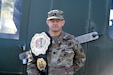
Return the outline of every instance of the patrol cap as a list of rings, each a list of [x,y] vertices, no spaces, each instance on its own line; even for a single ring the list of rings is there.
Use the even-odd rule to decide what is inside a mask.
[[[63,20],[64,19],[63,14],[64,16],[64,12],[60,10],[52,10],[48,12],[48,16],[47,20],[54,19],[59,19]]]

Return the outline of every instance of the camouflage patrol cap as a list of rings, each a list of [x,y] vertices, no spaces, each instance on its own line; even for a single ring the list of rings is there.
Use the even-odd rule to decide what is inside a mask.
[[[63,20],[64,19],[63,14],[64,16],[64,12],[60,10],[52,10],[48,12],[48,16],[47,20],[54,19],[59,19]]]

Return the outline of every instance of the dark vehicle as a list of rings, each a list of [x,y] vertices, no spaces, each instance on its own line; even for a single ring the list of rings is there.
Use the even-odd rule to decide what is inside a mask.
[[[19,55],[24,52],[27,52],[30,48],[30,42],[32,37],[35,33],[39,33],[44,31],[48,31],[48,28],[46,24],[47,12],[52,9],[60,9],[64,11],[66,23],[63,30],[72,34],[76,37],[83,47],[85,51],[87,58],[87,60],[85,66],[80,69],[75,75],[113,75],[113,25],[113,12],[110,13],[110,9],[112,12],[113,8],[113,0],[0,0],[0,27],[0,75],[27,75],[26,71],[26,67],[27,59],[25,58],[20,58]]]

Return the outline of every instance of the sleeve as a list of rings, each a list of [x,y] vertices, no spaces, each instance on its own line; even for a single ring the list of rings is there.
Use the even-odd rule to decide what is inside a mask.
[[[30,75],[40,75],[40,74],[37,69],[35,62],[36,62],[33,57],[31,53],[31,49],[29,53],[28,52],[28,57],[27,70],[27,74]]]
[[[77,71],[83,66],[84,66],[86,60],[86,56],[82,47],[75,39],[74,51],[75,51],[74,61],[73,65],[74,63],[74,70]]]

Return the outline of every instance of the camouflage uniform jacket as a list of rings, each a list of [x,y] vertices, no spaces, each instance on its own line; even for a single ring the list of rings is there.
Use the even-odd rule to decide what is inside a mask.
[[[58,37],[52,37],[52,45],[49,50],[47,58],[48,59],[48,63],[49,75],[73,75],[73,73],[79,70],[84,64],[86,59],[85,54],[83,50],[83,49],[80,44],[76,41],[74,36],[69,34],[65,32],[61,32],[63,33]],[[31,54],[29,54],[27,68],[28,75],[40,75],[36,69],[36,65],[34,63],[35,60],[33,58]]]

